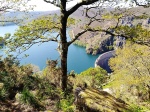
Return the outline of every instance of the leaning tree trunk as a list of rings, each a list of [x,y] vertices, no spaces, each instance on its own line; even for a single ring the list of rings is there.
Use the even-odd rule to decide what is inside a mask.
[[[68,49],[67,40],[66,31],[67,21],[66,8],[66,4],[65,0],[61,0],[61,16],[60,21],[61,25],[60,32],[60,50],[61,66],[62,75],[61,80],[61,86],[63,91],[65,92],[67,88],[67,59]]]

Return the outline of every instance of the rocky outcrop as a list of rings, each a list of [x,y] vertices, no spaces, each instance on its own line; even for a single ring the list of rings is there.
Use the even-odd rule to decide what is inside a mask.
[[[96,44],[91,45],[88,47],[86,47],[86,52],[89,54],[94,54],[92,55],[101,54],[105,52],[109,51],[113,49],[113,37],[111,36],[106,36],[102,37],[100,34],[101,39],[97,39],[98,42],[96,46]]]
[[[127,25],[131,27],[133,26],[133,22],[134,18],[133,16],[128,16],[126,17],[121,20],[121,24],[123,25]]]
[[[76,103],[77,107],[80,111],[93,112],[118,112],[129,111],[129,105],[127,104],[122,100],[114,97],[110,94],[104,91],[100,91],[95,89],[86,89],[84,90],[80,90],[78,94],[78,96],[75,103]]]
[[[121,37],[115,37],[115,39],[109,35],[105,34],[107,33],[95,32],[86,32],[85,34],[81,35],[78,39],[78,43],[83,46],[86,47],[86,52],[90,54],[97,55],[95,54],[99,54],[112,50],[114,46],[121,47],[122,47],[126,40]],[[122,19],[121,18],[118,25],[126,25],[130,27],[133,27],[139,24],[143,26],[145,28],[150,29],[150,21],[149,14],[150,16],[149,10],[150,8],[134,7],[136,8],[132,8],[125,12],[124,13]],[[83,21],[79,23],[81,24],[77,24],[75,28],[72,28],[74,35],[78,34],[78,33],[84,29],[82,29],[86,22],[86,18],[83,14],[82,16],[83,10],[84,9],[80,9],[82,10],[82,14],[80,10],[76,11],[73,15],[74,18],[83,20]],[[101,28],[105,30],[110,29],[111,26],[116,26],[117,24],[116,20],[115,19],[107,20],[107,19],[101,22],[94,22],[89,26],[92,28],[100,27]],[[112,12],[117,15],[123,13],[118,10]],[[108,12],[109,14],[109,9],[108,11],[104,12],[106,11],[103,12],[104,14]],[[114,45],[114,41],[116,42]]]
[[[126,42],[124,37],[119,36],[117,37],[116,38],[114,46],[117,48],[123,48],[124,44],[125,46],[125,42]]]
[[[99,52],[97,53],[101,54],[101,53],[109,51],[113,49],[112,47],[113,45],[113,36],[108,36],[110,37],[106,38],[100,42],[99,48]]]

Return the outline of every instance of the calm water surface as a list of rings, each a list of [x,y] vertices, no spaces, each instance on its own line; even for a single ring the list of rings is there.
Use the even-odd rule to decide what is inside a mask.
[[[59,61],[59,54],[56,49],[57,47],[57,43],[53,42],[46,42],[48,43],[40,44],[42,45],[36,44],[33,46],[28,50],[19,56],[21,65],[22,64],[26,64],[31,63],[39,66],[41,70],[46,66],[46,60],[49,59],[58,59]],[[78,45],[72,45],[69,47],[68,58],[68,71],[74,70],[77,73],[79,73],[89,68],[90,67],[94,67],[95,60],[97,59],[98,55],[96,56],[94,56],[86,54],[85,48],[77,46]],[[2,36],[6,33],[11,33],[13,34],[18,27],[19,26],[13,25],[11,26],[1,26],[0,29],[0,36]],[[24,55],[25,54],[29,54],[29,56],[27,58],[20,58],[23,57]],[[4,54],[2,50],[0,50],[0,55],[3,54]]]

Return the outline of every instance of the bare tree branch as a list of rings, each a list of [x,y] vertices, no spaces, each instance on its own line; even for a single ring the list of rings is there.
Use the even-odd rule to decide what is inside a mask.
[[[89,5],[93,3],[100,1],[98,0],[85,0],[87,1],[83,1],[79,3],[78,3],[73,7],[69,10],[67,12],[68,17],[70,15],[74,12],[81,6],[85,5]]]
[[[68,47],[70,45],[78,39],[79,37],[80,36],[89,31],[92,32],[97,32],[97,31],[101,32],[105,32],[105,33],[115,37],[122,36],[120,37],[125,37],[127,39],[132,38],[130,36],[122,34],[117,34],[111,31],[102,29],[95,29],[89,28],[87,29],[86,29],[74,36],[72,40],[68,42]]]
[[[52,1],[48,0],[44,0],[44,2],[52,4],[55,6],[60,8],[59,0],[54,0]]]
[[[148,0],[147,3],[143,4],[140,4],[137,0],[133,0],[137,6],[141,6],[145,8],[146,8],[150,7],[150,1]]]

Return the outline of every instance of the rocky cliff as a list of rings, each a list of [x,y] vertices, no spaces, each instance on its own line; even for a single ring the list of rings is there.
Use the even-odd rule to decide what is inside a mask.
[[[105,33],[97,32],[88,32],[80,36],[75,44],[77,44],[86,47],[86,52],[94,55],[103,53],[114,49],[114,47],[122,47],[125,42],[125,39],[121,37],[115,37],[115,38]],[[119,25],[127,25],[131,27],[135,26],[139,24],[140,24],[144,27],[148,29],[150,29],[150,14],[148,10],[150,9],[150,8],[145,8],[147,9],[140,7],[135,7],[137,8],[132,8],[125,12],[124,15],[127,15],[121,19],[120,20]],[[82,22],[74,28],[72,28],[73,35],[75,35],[81,31],[83,26],[85,25],[86,21],[86,17],[80,13],[79,15],[80,9],[73,14],[73,17],[77,19],[82,19],[80,20],[85,22]],[[108,21],[107,20],[103,20],[103,21],[99,23],[100,22],[95,22],[90,26],[93,27],[100,27],[104,29],[107,29],[111,27],[111,26],[115,26],[117,23],[118,22],[114,19]],[[118,13],[117,11],[113,13],[119,14]],[[109,12],[108,10],[107,12]]]

